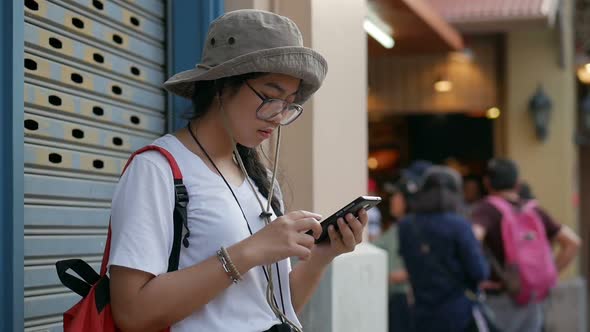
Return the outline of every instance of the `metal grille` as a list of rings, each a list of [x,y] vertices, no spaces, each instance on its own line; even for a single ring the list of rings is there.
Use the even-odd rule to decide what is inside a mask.
[[[98,268],[105,240],[111,198],[118,176],[131,152],[149,143],[165,131],[165,95],[160,86],[164,80],[165,52],[164,0],[25,0],[25,52],[24,56],[25,84],[24,146],[25,164],[24,184],[25,200],[24,214],[25,290],[25,331],[61,331],[62,314],[80,298],[60,285],[54,266],[55,261],[73,257],[84,258]]]

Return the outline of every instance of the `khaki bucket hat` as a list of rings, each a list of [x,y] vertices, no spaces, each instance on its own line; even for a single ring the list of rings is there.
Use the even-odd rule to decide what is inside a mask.
[[[181,72],[173,76],[164,83],[164,87],[172,93],[190,99],[194,93],[194,82],[199,81],[212,80],[254,72],[260,72],[284,74],[301,79],[300,86],[295,102],[302,104],[310,98],[320,87],[327,72],[327,62],[318,52],[303,46],[303,41],[301,33],[293,21],[288,18],[269,12],[258,10],[238,10],[227,13],[211,23],[202,54],[202,60],[195,68]]]

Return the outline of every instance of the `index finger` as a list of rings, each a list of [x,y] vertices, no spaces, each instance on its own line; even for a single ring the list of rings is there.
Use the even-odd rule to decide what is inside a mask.
[[[311,230],[313,234],[314,238],[316,238],[316,239],[321,235],[322,231],[322,227],[320,223],[320,222],[313,218],[305,218],[303,219],[297,220],[295,223],[295,229],[299,232],[301,232]]]
[[[290,217],[294,220],[298,220],[306,218],[312,218],[317,220],[318,221],[322,220],[322,216],[319,214],[303,210],[297,210],[299,211],[294,211],[289,213]]]

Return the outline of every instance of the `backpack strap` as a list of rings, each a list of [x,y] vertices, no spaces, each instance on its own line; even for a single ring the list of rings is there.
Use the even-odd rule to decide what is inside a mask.
[[[69,259],[67,260],[63,260],[56,262],[56,267],[58,276],[62,284],[78,294],[82,297],[85,297],[89,292],[92,286],[93,285],[100,280],[100,276],[96,273],[92,267],[84,261],[80,259]],[[71,269],[78,274],[82,278],[75,277],[66,272]]]
[[[488,202],[497,209],[501,213],[503,217],[507,215],[513,214],[515,213],[514,209],[510,203],[503,198],[498,196],[493,196],[493,195],[486,198],[487,202]]]
[[[524,203],[517,213],[514,208],[507,200],[498,196],[489,196],[486,200],[499,211],[502,215],[504,221],[505,216],[509,216],[520,213],[533,213],[538,217],[537,209],[539,205],[537,200],[529,200]]]
[[[174,231],[173,246],[169,257],[168,266],[168,272],[174,271],[178,269],[181,242],[183,242],[186,248],[189,244],[188,239],[189,235],[187,213],[186,209],[188,202],[188,193],[183,183],[182,173],[176,161],[170,152],[163,148],[155,145],[148,145],[134,152],[128,160],[123,170],[122,175],[134,158],[138,155],[147,151],[156,151],[165,157],[169,164],[173,174],[175,195],[175,202],[173,215],[174,225]],[[109,228],[101,265],[100,276],[106,275],[107,267],[110,255],[111,237],[111,225],[109,219]],[[181,241],[183,226],[185,227],[187,231],[183,241]]]
[[[539,204],[537,200],[535,199],[530,199],[532,200],[528,200],[523,206],[522,210],[525,211],[533,210],[534,212],[539,206]]]

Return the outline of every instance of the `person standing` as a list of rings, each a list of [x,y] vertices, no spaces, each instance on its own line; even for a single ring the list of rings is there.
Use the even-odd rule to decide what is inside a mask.
[[[386,251],[388,255],[388,282],[389,288],[388,312],[389,332],[409,332],[414,331],[413,326],[413,316],[409,290],[409,277],[404,265],[402,257],[399,254],[399,245],[398,224],[406,214],[407,206],[406,196],[403,189],[399,187],[401,184],[390,186],[388,194],[389,212],[391,224],[381,237],[374,241],[374,245]]]
[[[543,294],[533,294],[526,298],[519,289],[525,290],[526,286],[515,287],[514,279],[521,283],[528,267],[523,264],[513,266],[508,260],[507,253],[511,253],[510,257],[519,257],[513,255],[514,239],[505,235],[510,233],[508,227],[510,219],[505,219],[513,216],[517,223],[516,227],[524,224],[523,218],[527,218],[528,222],[538,223],[541,231],[539,235],[533,231],[521,232],[526,235],[522,243],[546,242],[532,255],[542,255],[545,249],[549,258],[547,265],[542,258],[532,260],[536,270],[531,272],[533,276],[542,274],[537,271],[548,271],[547,275],[551,278],[551,270],[555,270],[553,279],[557,279],[557,273],[562,271],[570,265],[579,250],[580,239],[568,226],[559,224],[533,200],[523,199],[519,194],[519,172],[515,161],[499,158],[489,161],[484,182],[490,195],[474,208],[472,215],[473,227],[476,236],[490,252],[492,263],[495,267],[491,279],[483,284],[487,291],[489,305],[495,313],[499,327],[506,332],[538,332],[542,330],[543,322]],[[558,248],[557,256],[552,260],[551,244],[556,244]],[[516,274],[510,273],[516,269]]]
[[[479,283],[488,278],[489,270],[479,244],[474,236],[470,223],[461,215],[462,201],[462,188],[460,175],[449,167],[432,166],[426,172],[418,191],[411,201],[411,213],[402,220],[399,227],[400,254],[403,258],[409,275],[415,300],[415,331],[426,332],[455,332],[472,331],[474,322],[473,312],[475,303],[465,295],[467,290],[477,294]]]
[[[111,305],[114,321],[122,331],[159,331],[171,326],[171,332],[190,331],[234,331],[257,332],[302,331],[297,315],[312,296],[329,264],[339,255],[353,250],[362,240],[362,234],[368,218],[363,209],[356,218],[349,214],[338,220],[339,231],[329,227],[330,243],[313,244],[321,234],[320,215],[305,211],[285,211],[278,184],[275,180],[281,129],[295,121],[303,112],[303,104],[319,89],[327,72],[327,63],[319,53],[303,46],[301,33],[293,21],[280,15],[258,10],[240,10],[228,13],[212,22],[209,28],[201,62],[191,69],[174,75],[163,86],[172,93],[192,100],[194,113],[186,127],[157,139],[153,144],[165,149],[173,156],[182,172],[189,199],[178,270],[167,273],[168,259],[173,243],[174,180],[167,159],[155,152],[146,152],[134,158],[116,186],[111,212],[112,234],[109,265]],[[273,171],[267,169],[261,159],[259,148],[274,132],[277,136]],[[291,266],[291,257],[301,258],[297,265]],[[311,229],[314,236],[306,234]]]

